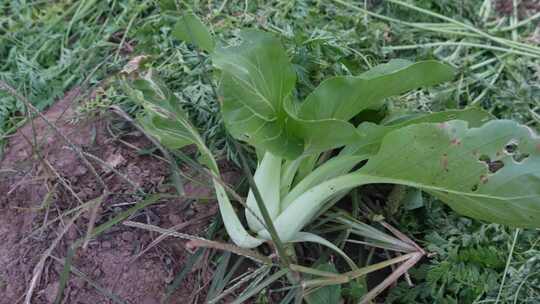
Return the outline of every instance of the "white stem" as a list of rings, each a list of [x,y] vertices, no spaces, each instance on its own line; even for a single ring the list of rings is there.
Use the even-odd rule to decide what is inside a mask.
[[[383,182],[388,179],[356,173],[352,173],[337,177],[322,183],[308,190],[301,195],[285,210],[278,216],[274,223],[279,236],[285,242],[292,240],[297,233],[307,224],[309,223],[320,208],[330,199],[335,195],[343,191],[349,190],[355,187],[366,184]],[[264,230],[259,233],[259,236],[266,239],[270,237],[267,231]]]
[[[280,190],[281,168],[282,158],[274,155],[270,152],[266,152],[254,175],[254,180],[270,216],[273,219],[277,217],[280,211]],[[248,208],[245,213],[248,224],[251,230],[258,231],[264,229],[264,225],[259,220],[262,216],[254,195],[250,189],[246,202]]]

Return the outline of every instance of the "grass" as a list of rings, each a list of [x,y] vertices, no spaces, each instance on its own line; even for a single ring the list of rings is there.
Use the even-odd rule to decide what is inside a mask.
[[[296,93],[301,98],[329,75],[346,74],[355,75],[378,63],[393,58],[421,59],[436,58],[457,67],[460,73],[454,81],[430,90],[412,92],[390,101],[387,111],[420,110],[434,111],[471,106],[483,107],[498,117],[515,119],[538,131],[540,121],[540,31],[537,25],[539,10],[523,8],[530,1],[518,1],[522,5],[513,7],[513,1],[394,0],[386,1],[299,0],[295,1],[140,1],[124,0],[104,1],[84,0],[76,2],[59,0],[51,3],[42,1],[4,1],[0,5],[0,78],[34,103],[37,109],[44,110],[71,88],[81,86],[87,90],[102,86],[133,56],[142,54],[150,56],[149,64],[157,70],[180,99],[214,152],[239,164],[240,159],[235,146],[225,132],[220,117],[208,60],[191,47],[174,39],[170,32],[181,9],[188,7],[195,11],[222,41],[231,41],[240,27],[257,27],[280,35],[293,59],[298,76],[299,88]],[[412,290],[404,281],[390,291],[387,300],[392,303],[532,303],[540,296],[539,254],[540,236],[538,231],[516,231],[507,227],[477,222],[457,216],[438,203],[426,200],[424,207],[384,215],[398,224],[400,230],[414,236],[422,246],[436,255],[410,273],[416,285]],[[140,109],[114,86],[107,85],[97,91],[97,97],[79,105],[80,115],[104,114],[110,105],[117,105],[134,117]],[[0,152],[6,140],[26,119],[25,106],[11,96],[0,91]],[[217,297],[236,282],[224,274],[230,259],[224,255],[216,259],[223,280],[212,284],[212,295]],[[254,295],[269,289],[266,285],[270,270],[251,274],[262,283],[245,290]]]

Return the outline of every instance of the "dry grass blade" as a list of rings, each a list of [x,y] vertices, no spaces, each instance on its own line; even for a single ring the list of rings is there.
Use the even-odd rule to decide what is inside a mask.
[[[129,221],[122,223],[129,227],[133,227],[155,232],[163,234],[188,240],[190,240],[190,246],[194,248],[201,247],[206,248],[210,248],[227,251],[246,257],[257,262],[272,265],[273,263],[271,259],[256,252],[251,250],[245,249],[229,244],[212,241],[199,237],[177,232],[169,229],[162,228],[152,225]]]
[[[58,129],[56,125],[49,121],[46,116],[41,113],[37,108],[33,106],[31,102],[21,95],[13,88],[3,81],[0,81],[0,90],[5,91],[20,101],[24,104],[28,112],[32,111],[36,114],[66,142],[90,171],[94,176],[102,189],[102,195],[98,201],[100,202],[105,200],[109,192],[108,187],[98,173],[93,165],[88,160],[79,146],[75,145],[69,138]],[[96,203],[90,211],[90,218],[95,220],[100,204]],[[94,224],[91,219],[87,232],[87,236],[91,235]],[[85,249],[88,243],[88,239],[87,238],[83,246]],[[54,171],[53,167],[49,163],[49,168]],[[56,174],[59,179],[62,183],[62,178],[57,174]],[[79,197],[73,192],[74,196],[77,198]],[[83,203],[80,200],[79,198],[79,203]]]
[[[141,251],[134,257],[132,258],[131,262],[133,262],[139,258],[145,253],[147,252],[169,236],[168,234],[161,234],[154,240],[145,248]],[[185,222],[180,223],[168,229],[175,231],[177,231],[187,227],[195,223],[213,216],[213,214],[206,214],[204,215],[196,218]]]
[[[83,248],[86,249],[91,238],[93,229],[94,229],[99,209],[100,206],[106,197],[106,194],[102,194],[102,195],[92,200],[92,201],[89,207],[90,212],[90,217],[83,245]]]
[[[378,285],[367,293],[361,301],[360,304],[366,304],[371,303],[371,299],[372,300],[384,290],[389,286],[395,282],[411,268],[424,256],[422,253],[413,253],[413,255],[399,266],[395,271]]]
[[[24,96],[20,95],[17,91],[6,83],[0,80],[0,89],[6,92],[14,97],[18,100],[22,102],[27,108],[35,113],[51,128],[75,151],[80,159],[88,168],[95,177],[97,181],[105,192],[107,186],[101,178],[94,167],[83,154],[81,149],[76,145],[64,134],[57,128],[57,126],[50,122],[48,118],[43,114],[28,100]]]
[[[123,174],[116,169],[105,161],[100,158],[95,156],[95,155],[85,152],[84,151],[84,155],[98,162],[99,163],[108,170],[113,172],[118,176],[128,183],[129,183],[131,187],[142,194],[146,194],[143,189],[142,189],[133,181],[127,176]]]
[[[256,270],[242,278],[228,289],[223,291],[220,295],[214,298],[207,302],[210,304],[218,303],[219,301],[239,288],[248,282],[251,281],[266,271],[267,272],[270,270],[269,267],[261,267]]]
[[[425,255],[425,253],[424,249],[419,246],[419,245],[406,235],[386,222],[381,220],[380,224],[391,232],[402,241],[415,247],[418,251],[424,255]]]
[[[240,297],[238,298],[233,302],[231,303],[238,304],[243,303],[250,298],[265,288],[279,279],[284,275],[288,273],[289,273],[290,269],[284,268],[273,274],[255,287],[249,290]]]
[[[70,193],[77,201],[80,205],[83,205],[84,203],[81,199],[73,189],[60,174],[52,165],[47,159],[42,159],[42,162],[49,171],[52,172],[65,189],[67,189]]]
[[[54,249],[58,244],[65,234],[71,227],[78,218],[83,212],[85,210],[81,210],[76,214],[73,217],[65,226],[46,251],[42,255],[40,259],[34,268],[33,274],[27,291],[25,297],[24,304],[30,304],[32,299],[33,293],[41,277],[45,263],[47,259],[51,254]]]

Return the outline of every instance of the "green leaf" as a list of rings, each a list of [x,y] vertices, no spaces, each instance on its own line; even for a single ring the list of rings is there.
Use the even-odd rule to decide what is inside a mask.
[[[132,81],[124,81],[124,87],[127,94],[146,109],[138,119],[146,131],[157,139],[165,146],[170,149],[178,149],[191,144],[195,144],[198,148],[204,159],[208,160],[213,159],[211,153],[207,148],[197,129],[191,123],[187,115],[181,107],[178,99],[167,87],[164,83],[151,69],[143,73],[139,78]],[[213,170],[218,167],[208,161],[205,164]]]
[[[177,39],[193,44],[206,51],[210,53],[214,50],[215,44],[214,40],[208,29],[195,14],[191,13],[184,13],[180,18],[175,25],[172,31],[172,35]]]
[[[406,210],[413,210],[424,206],[424,203],[421,191],[417,189],[408,188],[404,197],[402,201],[403,208]]]
[[[347,146],[339,153],[343,155],[354,154],[358,155],[367,154],[373,154],[377,152],[380,146],[381,142],[385,135],[394,130],[402,128],[409,125],[431,122],[443,122],[451,120],[463,120],[469,122],[469,126],[476,127],[480,126],[492,118],[492,116],[487,112],[483,110],[475,108],[470,108],[463,110],[451,110],[415,116],[410,119],[389,125],[379,125],[369,122],[361,123],[358,127],[359,130],[364,136],[361,140]]]
[[[304,160],[305,156],[304,157],[300,157],[294,160],[289,160],[285,161],[282,167],[282,175],[280,179],[280,198],[283,199],[289,192],[293,184],[293,182],[303,160]]]
[[[288,112],[292,119],[291,123],[297,136],[305,140],[308,152],[318,152],[361,141],[362,129],[356,130],[349,120],[365,109],[379,108],[387,97],[397,95],[416,88],[433,85],[453,79],[454,69],[449,66],[436,61],[426,61],[415,63],[398,59],[378,66],[358,76],[340,76],[331,78],[324,81],[307,97],[305,101],[296,107],[289,102],[286,106]]]
[[[398,184],[419,188],[442,200],[459,213],[478,219],[520,227],[540,228],[540,138],[527,127],[512,121],[500,120],[491,121],[478,128],[469,128],[466,121],[455,120],[447,123],[427,123],[412,125],[390,132],[383,140],[378,153],[370,159],[366,165],[355,172],[326,181],[306,191],[296,199],[275,219],[275,225],[279,235],[285,241],[292,239],[297,232],[310,222],[324,204],[337,195],[358,186],[376,183]],[[268,235],[267,231],[262,231],[258,234],[265,239]]]
[[[271,152],[277,155],[291,159],[298,157],[303,151],[303,143],[301,139],[296,137],[286,127],[287,115],[284,110],[283,104],[285,100],[291,98],[291,93],[295,84],[296,76],[285,51],[277,38],[268,33],[252,30],[246,30],[241,33],[242,43],[237,46],[217,49],[212,56],[214,65],[221,70],[220,91],[222,98],[222,113],[228,131],[237,139],[246,141],[255,146]]]
[[[432,60],[414,63],[404,60],[397,59],[385,64],[381,64],[358,76],[338,76],[326,80],[309,95],[299,109],[298,114],[301,118],[317,120],[333,118],[348,121],[364,109],[381,107],[384,98],[400,94],[410,90],[426,86],[430,86],[453,79],[454,69],[448,65]]]
[[[178,127],[178,123],[174,120],[166,119],[156,114],[148,114],[141,117],[139,121],[146,131],[151,134],[159,140],[159,142],[170,149],[178,149],[193,143],[192,139],[189,137],[189,133],[182,129]]]
[[[294,238],[290,242],[294,243],[301,242],[309,242],[316,243],[329,248],[337,253],[344,258],[349,266],[353,271],[358,269],[358,268],[352,259],[346,254],[338,247],[331,242],[317,235],[312,233],[302,232],[298,232]]]
[[[308,304],[319,304],[336,303],[340,303],[341,299],[341,284],[336,284],[334,285],[330,285],[319,288],[312,292],[311,292],[304,298]],[[316,269],[323,271],[329,272],[338,273],[334,265],[330,262],[325,262],[327,263],[322,263],[316,266]]]
[[[521,227],[540,227],[540,138],[528,128],[510,120],[490,121],[480,128],[469,128],[465,121],[453,121],[446,123],[413,125],[390,133],[384,138],[379,152],[358,173],[387,178],[389,182],[404,184],[420,188],[447,203],[451,208],[464,215],[483,220]]]
[[[157,139],[168,149],[178,149],[186,145],[195,144],[201,154],[200,161],[209,168],[212,173],[219,177],[219,169],[215,159],[203,140],[198,131],[191,123],[186,114],[180,106],[179,100],[175,97],[151,70],[137,79],[123,82],[126,93],[145,108],[145,110],[139,120],[145,131]],[[232,205],[223,186],[214,178],[213,182],[221,214],[226,230],[233,241],[239,246],[246,248],[253,248],[259,246],[263,241],[250,235],[243,226]]]
[[[315,186],[327,180],[349,172],[356,165],[367,158],[366,156],[359,156],[345,155],[343,156],[336,156],[327,161],[304,178],[286,195],[281,203],[282,210],[285,210],[297,198],[306,191]]]
[[[165,11],[172,11],[176,10],[176,5],[174,0],[159,0],[159,4],[160,10]]]
[[[253,248],[257,247],[263,243],[263,241],[250,235],[246,230],[242,224],[235,211],[229,199],[225,190],[222,185],[217,182],[214,182],[214,186],[218,202],[221,215],[227,232],[235,244],[243,248]]]
[[[436,84],[453,78],[454,70],[450,67],[436,61],[428,61],[413,63],[403,60],[393,60],[388,63],[376,67],[358,76],[341,76],[328,79],[317,88],[301,103],[295,102],[290,94],[295,87],[296,75],[280,42],[272,34],[251,30],[241,33],[242,42],[239,46],[217,49],[213,55],[213,61],[216,67],[221,70],[220,93],[223,99],[222,111],[227,129],[235,138],[246,141],[260,149],[266,150],[288,159],[295,159],[303,153],[313,154],[361,141],[365,134],[348,121],[363,110],[380,107],[385,98],[416,88]]]

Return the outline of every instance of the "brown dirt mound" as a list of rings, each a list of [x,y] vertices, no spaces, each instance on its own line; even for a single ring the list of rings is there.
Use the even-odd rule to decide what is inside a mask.
[[[11,137],[3,159],[0,163],[0,282],[0,304],[23,303],[36,263],[69,221],[70,215],[38,231],[47,222],[79,205],[101,195],[100,185],[92,173],[59,135],[52,131],[42,119],[36,118]],[[63,303],[114,303],[93,285],[115,295],[126,303],[155,304],[162,300],[167,286],[181,269],[189,253],[184,246],[185,242],[177,239],[167,239],[135,259],[133,259],[159,235],[118,225],[90,242],[88,249],[77,252],[73,264],[88,280],[79,275],[72,275],[66,290]],[[169,175],[168,163],[149,155],[141,155],[132,147],[147,148],[152,145],[140,134],[133,132],[122,138],[123,144],[109,133],[110,119],[85,119],[73,124],[75,113],[71,103],[80,90],[74,89],[43,114],[64,134],[84,151],[96,156],[121,173],[146,192],[172,192],[171,186],[164,183]],[[183,233],[200,234],[216,212],[215,204],[193,203],[186,199],[168,199],[146,208],[132,219],[166,228],[186,222]],[[103,223],[119,212],[128,208],[140,199],[132,185],[98,162],[91,161],[112,194],[102,203],[96,224]],[[48,258],[31,303],[53,303],[63,265],[53,258]],[[201,296],[198,292],[211,278],[210,267],[198,266],[168,303],[191,303]],[[61,260],[66,256],[68,246],[85,234],[89,219],[86,211],[67,232],[51,255]],[[203,187],[187,184],[186,189],[188,196],[211,196],[212,192]],[[37,149],[31,147],[35,139],[39,144]]]

